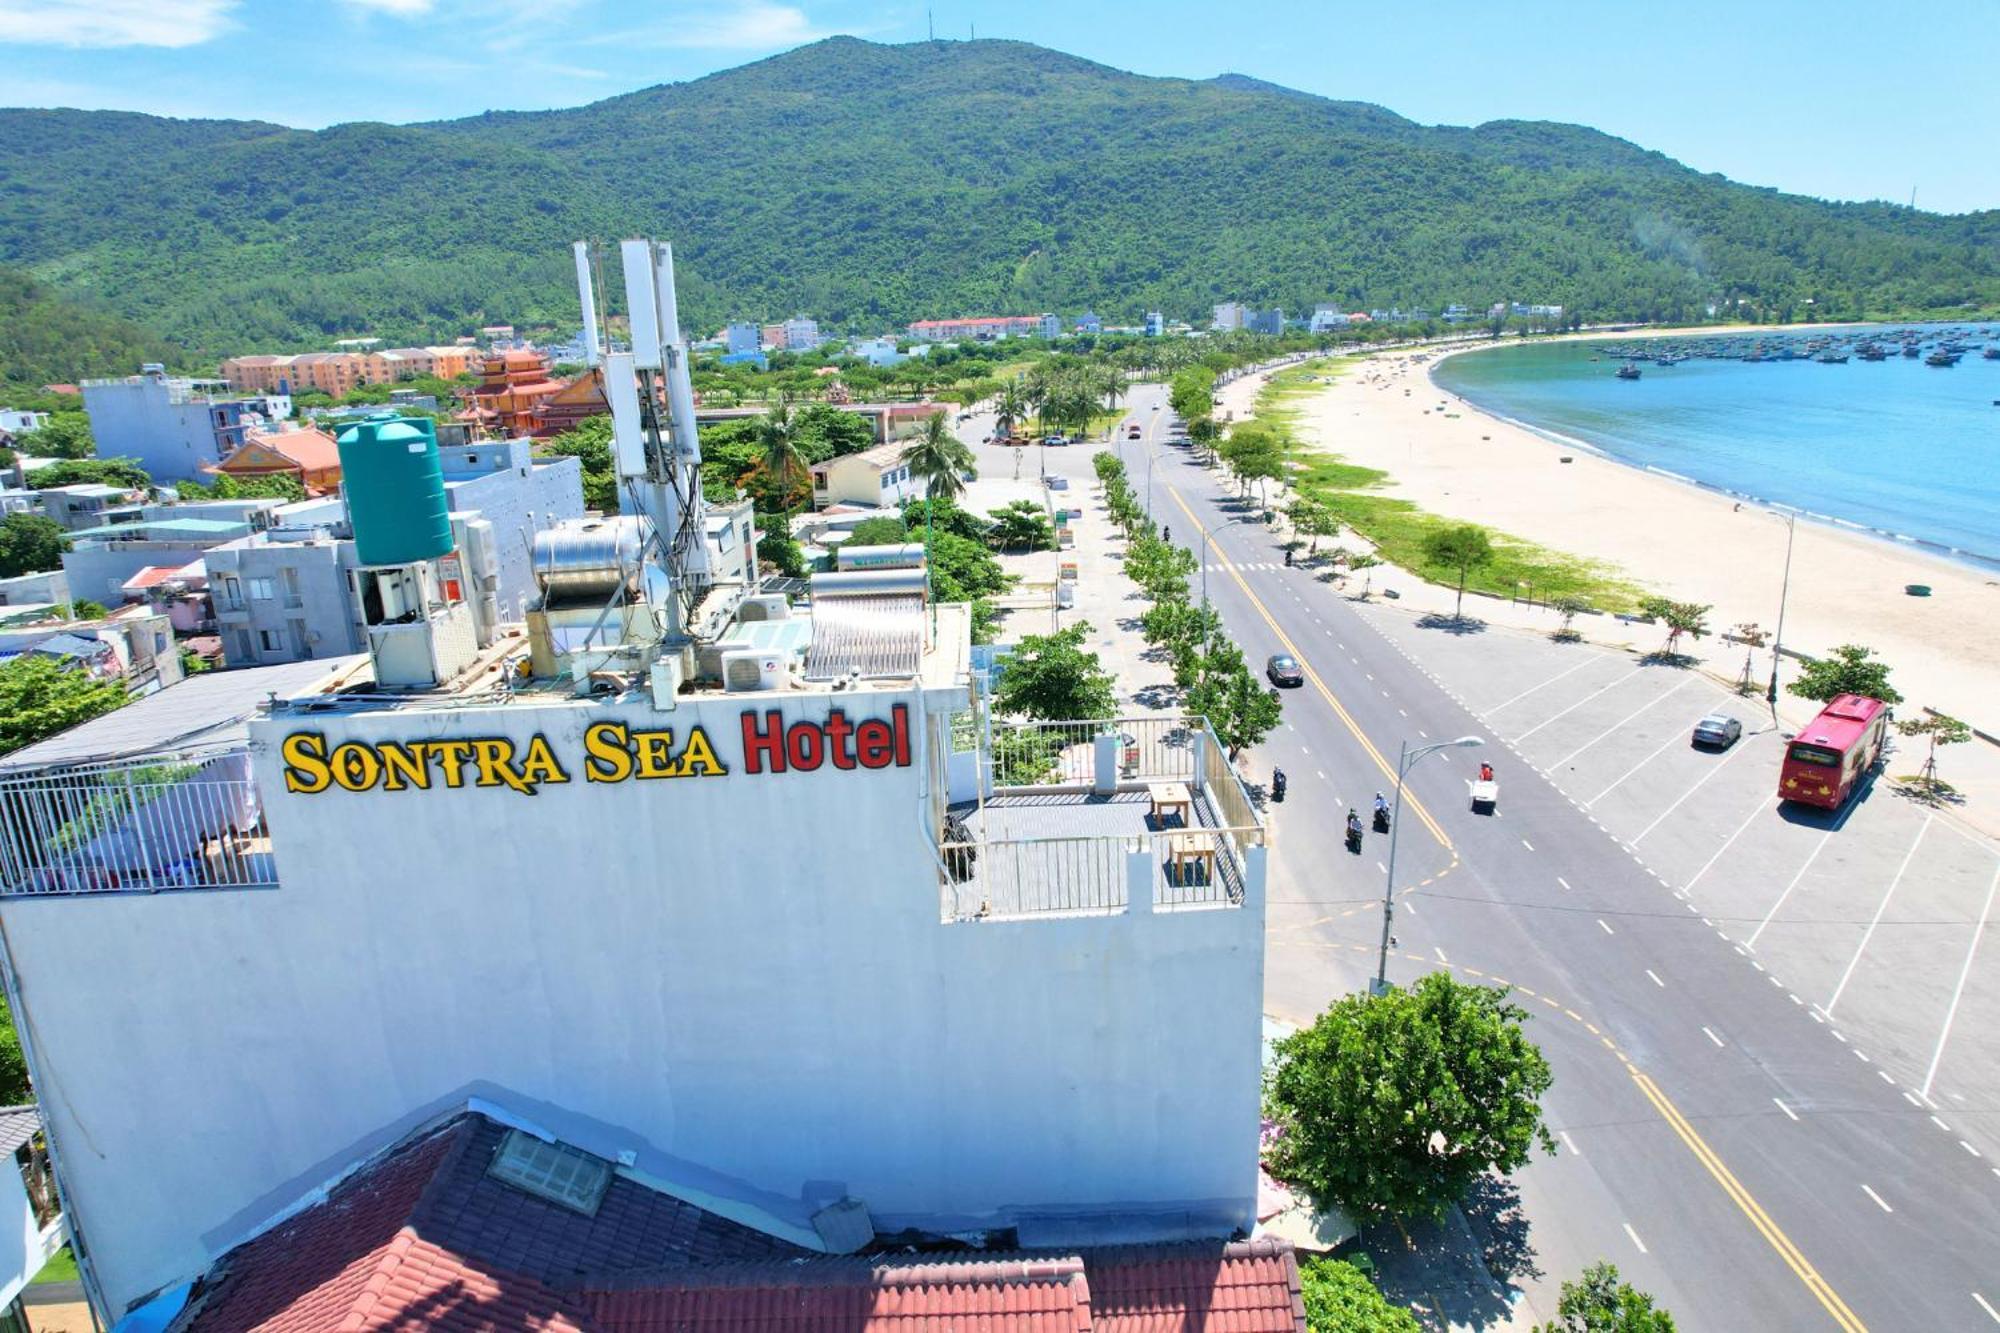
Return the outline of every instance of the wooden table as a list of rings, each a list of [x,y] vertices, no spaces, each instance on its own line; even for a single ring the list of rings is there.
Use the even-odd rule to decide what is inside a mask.
[[[1171,833],[1167,839],[1167,853],[1170,878],[1177,883],[1187,883],[1187,867],[1197,864],[1201,867],[1203,882],[1213,881],[1216,850],[1216,835],[1208,831]]]
[[[1192,794],[1187,784],[1178,782],[1151,782],[1146,785],[1151,802],[1151,814],[1156,826],[1164,829],[1166,814],[1178,811],[1181,825],[1185,828],[1191,821]]]

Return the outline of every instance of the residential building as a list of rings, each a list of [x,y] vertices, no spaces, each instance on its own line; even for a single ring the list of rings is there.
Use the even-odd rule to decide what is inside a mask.
[[[230,358],[221,363],[220,373],[230,388],[239,392],[291,394],[298,388],[292,368],[295,356],[255,354]]]
[[[296,478],[308,494],[323,494],[337,488],[341,478],[340,462],[334,438],[322,430],[312,427],[279,432],[250,431],[246,442],[217,464],[216,473],[241,480],[280,475]]]
[[[135,509],[144,492],[107,484],[80,483],[75,485],[47,488],[36,492],[42,514],[72,533],[106,526],[122,516],[115,511]]]
[[[146,693],[178,682],[184,676],[169,618],[145,606],[120,606],[104,618],[86,621],[46,620],[31,626],[0,629],[0,661],[26,655],[69,659],[98,679],[125,681],[132,690]]]
[[[289,662],[351,654],[364,647],[358,618],[352,609],[348,570],[354,565],[353,542],[340,539],[331,527],[277,529],[247,536],[209,550],[203,558],[214,616],[227,663],[232,667]]]
[[[1059,315],[1046,313],[1039,317],[1038,336],[1046,340],[1054,340],[1062,336],[1062,321]]]
[[[501,619],[518,621],[536,589],[530,548],[535,533],[584,516],[581,461],[573,456],[535,457],[531,439],[519,438],[440,446],[439,452],[449,508],[455,527],[463,522],[482,519],[491,523],[497,539],[498,577],[496,599]]]
[[[169,377],[160,365],[149,364],[135,377],[85,381],[83,388],[84,403],[101,457],[133,457],[158,482],[198,478],[243,442],[249,429],[267,424],[266,413],[277,409],[272,400],[221,397],[222,381],[201,381]],[[288,412],[290,401],[278,399]]]
[[[731,354],[758,353],[762,348],[761,331],[756,324],[748,322],[733,322],[728,324],[724,332],[726,351]]]
[[[41,606],[65,604],[71,600],[67,579],[61,568],[0,579],[0,607]]]
[[[0,1152],[11,1160],[12,1170],[0,1165],[0,1238],[0,1313],[0,1328],[26,1331],[31,1326],[20,1298],[25,1288],[64,1244],[62,1212],[45,1144],[41,1141],[42,1123],[38,1107],[31,1105],[0,1107]]]
[[[879,337],[870,339],[858,340],[849,344],[848,353],[868,362],[871,366],[884,367],[896,365],[907,359],[907,355],[899,350],[898,340],[892,337]]]
[[[877,443],[905,440],[917,433],[931,417],[950,414],[951,405],[937,402],[898,401],[889,403],[840,403],[840,409],[860,416],[872,426]],[[767,414],[768,408],[760,406],[718,407],[696,406],[697,427],[724,422],[757,419]]]
[[[1312,333],[1324,333],[1347,327],[1351,321],[1349,315],[1341,310],[1338,306],[1329,304],[1320,304],[1315,306],[1310,322],[1309,328]]]
[[[784,346],[789,350],[799,352],[809,351],[818,347],[823,339],[815,319],[800,315],[784,321]]]
[[[1275,336],[1283,333],[1285,320],[1283,308],[1274,308],[1267,310],[1250,310],[1245,317],[1244,328],[1249,332]]]
[[[908,334],[912,339],[925,342],[957,341],[961,340],[990,341],[1002,338],[1038,336],[1041,326],[1040,316],[1019,316],[1015,317],[987,317],[918,321],[908,325]]]
[[[1102,332],[1102,322],[1100,317],[1091,312],[1087,311],[1078,317],[1075,323],[1075,329],[1076,333],[1096,335]]]
[[[775,323],[762,326],[759,335],[762,348],[767,351],[789,350],[787,338],[785,323]]]
[[[590,1289],[698,1301],[719,1327],[749,1322],[689,1270],[725,1258],[766,1266],[718,1277],[718,1289],[807,1276],[772,1308],[853,1310],[879,1284],[916,1296],[924,1267],[882,1254],[851,1262],[877,1238],[1007,1237],[965,1283],[1011,1302],[1041,1275],[1067,1301],[1060,1326],[1132,1333],[1200,1318],[1219,1283],[1235,1313],[1250,1304],[1300,1327],[1282,1251],[1229,1245],[1257,1216],[1266,831],[1229,759],[1204,721],[1175,716],[1079,719],[1057,781],[1019,789],[991,754],[1011,743],[971,690],[970,608],[924,603],[921,570],[820,577],[808,608],[766,596],[726,632],[765,636],[719,675],[640,651],[651,617],[604,616],[609,646],[570,648],[543,670],[504,632],[440,688],[385,689],[374,662],[342,662],[311,679],[203,677],[0,759],[0,966],[37,1086],[86,1282],[99,1318],[111,1325],[166,1292],[143,1321],[193,1332],[289,1322],[611,1329]],[[1151,824],[1150,783],[1176,784],[1186,795],[1185,830]],[[131,796],[77,827],[76,794],[116,786]],[[543,1321],[537,1286],[561,1285],[578,1313]],[[651,1306],[673,1328],[693,1317],[681,1305]]]
[[[293,393],[316,392],[338,398],[366,382],[367,360],[362,354],[351,352],[314,352],[294,356],[291,367]]]
[[[1146,313],[1144,327],[1145,335],[1149,337],[1158,337],[1163,335],[1165,326],[1163,313],[1156,311]]]
[[[705,522],[712,569],[718,580],[755,587],[758,575],[758,562],[756,550],[758,535],[755,525],[754,502],[745,494],[732,504],[713,505],[706,511]]]
[[[47,412],[19,409],[0,408],[0,434],[17,437],[39,429],[46,424],[52,414]]]
[[[1248,312],[1246,307],[1240,302],[1231,301],[1214,305],[1211,326],[1215,331],[1228,331],[1239,330],[1244,327]]]
[[[812,465],[813,501],[816,508],[838,503],[893,508],[923,495],[923,482],[912,475],[909,465],[901,458],[907,446],[900,442],[893,442]]]

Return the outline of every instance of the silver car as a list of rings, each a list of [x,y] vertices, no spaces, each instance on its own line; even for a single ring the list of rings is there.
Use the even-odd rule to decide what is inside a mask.
[[[1716,712],[1703,717],[1693,728],[1692,743],[1698,746],[1710,746],[1721,749],[1727,749],[1739,740],[1743,730],[1741,721],[1724,713]]]

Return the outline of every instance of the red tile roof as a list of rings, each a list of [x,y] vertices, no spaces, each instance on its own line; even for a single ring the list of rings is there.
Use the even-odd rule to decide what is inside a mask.
[[[138,591],[157,586],[177,576],[181,567],[177,566],[148,566],[143,567],[120,586],[127,591]]]
[[[340,468],[340,461],[337,443],[332,435],[316,428],[304,428],[280,432],[248,431],[245,437],[245,446],[257,445],[289,459],[307,473]],[[220,466],[226,469],[230,460],[225,459]]]
[[[1305,1314],[1295,1257],[1289,1244],[1271,1237],[1226,1245],[1155,1246],[1096,1252],[1089,1259],[1095,1333],[1289,1333],[1305,1330]]]

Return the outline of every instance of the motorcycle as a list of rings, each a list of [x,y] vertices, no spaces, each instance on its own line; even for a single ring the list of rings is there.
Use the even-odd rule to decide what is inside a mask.
[[[1362,848],[1362,831],[1358,823],[1348,825],[1346,836],[1346,846],[1351,853],[1359,854]]]
[[[1373,829],[1379,833],[1385,833],[1389,830],[1390,820],[1388,809],[1384,807],[1376,808],[1373,815]]]
[[[1280,803],[1285,799],[1288,783],[1285,773],[1281,770],[1274,770],[1271,785],[1271,798],[1274,803]]]

